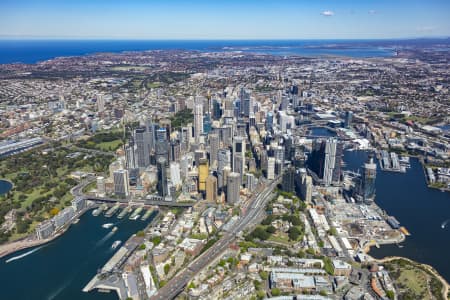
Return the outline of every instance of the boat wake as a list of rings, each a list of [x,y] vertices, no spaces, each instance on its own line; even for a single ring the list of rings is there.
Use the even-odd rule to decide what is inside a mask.
[[[441,228],[444,229],[445,229],[448,223],[449,221],[450,223],[450,219],[445,220],[441,225]]]
[[[12,257],[5,261],[7,263],[17,260],[18,260],[32,254],[33,253],[41,249],[46,246],[42,246],[38,247],[30,251],[24,253],[20,255]]]
[[[98,241],[95,245],[97,247],[101,245],[106,242],[109,238],[111,238],[114,233],[115,232],[109,232],[109,233],[105,235],[102,239]]]
[[[56,298],[64,289],[68,287],[68,286],[72,280],[71,279],[67,281],[60,287],[47,298],[48,300],[52,300]]]

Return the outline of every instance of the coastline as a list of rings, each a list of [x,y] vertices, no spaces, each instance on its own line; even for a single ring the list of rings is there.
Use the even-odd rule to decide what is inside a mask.
[[[448,298],[448,294],[450,289],[450,286],[446,279],[442,277],[436,269],[430,265],[418,262],[405,257],[397,256],[388,256],[381,259],[377,259],[373,258],[373,260],[380,264],[394,260],[405,260],[411,263],[412,264],[417,264],[417,265],[425,270],[430,272],[434,276],[442,283],[443,287],[442,291],[442,296],[446,299]]]
[[[14,253],[25,249],[34,247],[46,244],[56,239],[64,234],[76,220],[89,210],[95,207],[93,205],[92,207],[88,207],[84,209],[78,214],[73,217],[66,225],[59,230],[50,238],[41,240],[33,238],[34,234],[30,234],[30,235],[20,240],[7,243],[0,246],[0,258],[7,256]]]

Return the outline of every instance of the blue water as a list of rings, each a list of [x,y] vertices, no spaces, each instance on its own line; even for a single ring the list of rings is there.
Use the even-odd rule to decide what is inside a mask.
[[[381,57],[393,55],[392,47],[383,43],[378,44],[373,41],[318,40],[312,41],[303,40],[251,41],[233,41],[205,40],[201,41],[189,40],[166,40],[162,41],[152,40],[0,40],[0,64],[21,62],[22,63],[33,63],[63,56],[76,56],[102,52],[142,51],[147,50],[160,50],[177,49],[207,51],[238,51],[279,55],[298,55],[309,56],[328,55],[358,57]],[[340,45],[342,49],[330,49],[328,45]]]
[[[10,190],[11,190],[12,186],[12,185],[9,181],[3,180],[0,179],[0,195],[2,195],[6,193]]]
[[[400,248],[396,245],[387,245],[371,249],[370,254],[378,258],[389,256],[403,256],[419,262],[431,265],[448,281],[450,281],[450,261],[448,252],[450,248],[450,226],[440,227],[445,221],[450,219],[450,193],[427,187],[422,166],[416,158],[410,159],[411,168],[405,173],[383,172],[378,167],[376,182],[376,195],[375,202],[389,214],[395,216],[402,225],[406,227],[411,234],[403,243],[404,247]],[[354,151],[345,153],[344,158],[347,169],[355,171],[367,160],[367,152]]]
[[[126,218],[120,220],[115,217],[107,218],[103,216],[93,217],[90,211],[80,218],[79,224],[73,224],[65,234],[41,248],[23,257],[19,257],[34,249],[25,249],[0,259],[0,277],[1,299],[50,299],[73,300],[114,300],[119,299],[114,291],[108,294],[93,291],[89,293],[83,293],[82,289],[105,263],[110,259],[116,250],[111,249],[112,243],[116,240],[126,241],[131,235],[144,228],[151,218],[146,222],[138,220],[132,222]],[[105,223],[114,223],[119,229],[111,235],[111,229],[105,229],[100,226]],[[7,260],[19,256],[18,259],[6,263]]]

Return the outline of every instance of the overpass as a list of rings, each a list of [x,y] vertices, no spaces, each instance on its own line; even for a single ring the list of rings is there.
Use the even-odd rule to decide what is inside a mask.
[[[90,196],[85,195],[82,197],[86,200],[88,200],[97,202],[110,203],[117,203],[117,202],[125,204],[136,204],[136,205],[140,204],[156,206],[160,206],[183,207],[191,207],[196,203],[194,202],[180,202],[168,201],[162,200],[162,198],[157,196],[155,197],[161,198],[161,199],[161,200],[157,200],[152,197],[152,199],[142,199],[142,201],[133,201],[131,202],[127,199],[122,199],[110,198]]]

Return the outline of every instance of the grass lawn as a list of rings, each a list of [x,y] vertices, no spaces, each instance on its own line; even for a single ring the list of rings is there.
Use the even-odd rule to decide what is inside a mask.
[[[96,148],[103,151],[114,151],[118,149],[122,144],[122,142],[119,138],[118,140],[116,140],[108,142],[104,142],[96,144],[95,147]]]
[[[409,289],[415,293],[415,294],[420,295],[424,293],[426,296],[426,276],[423,272],[416,269],[406,269],[402,271],[400,276],[398,280],[401,284],[406,286]]]

